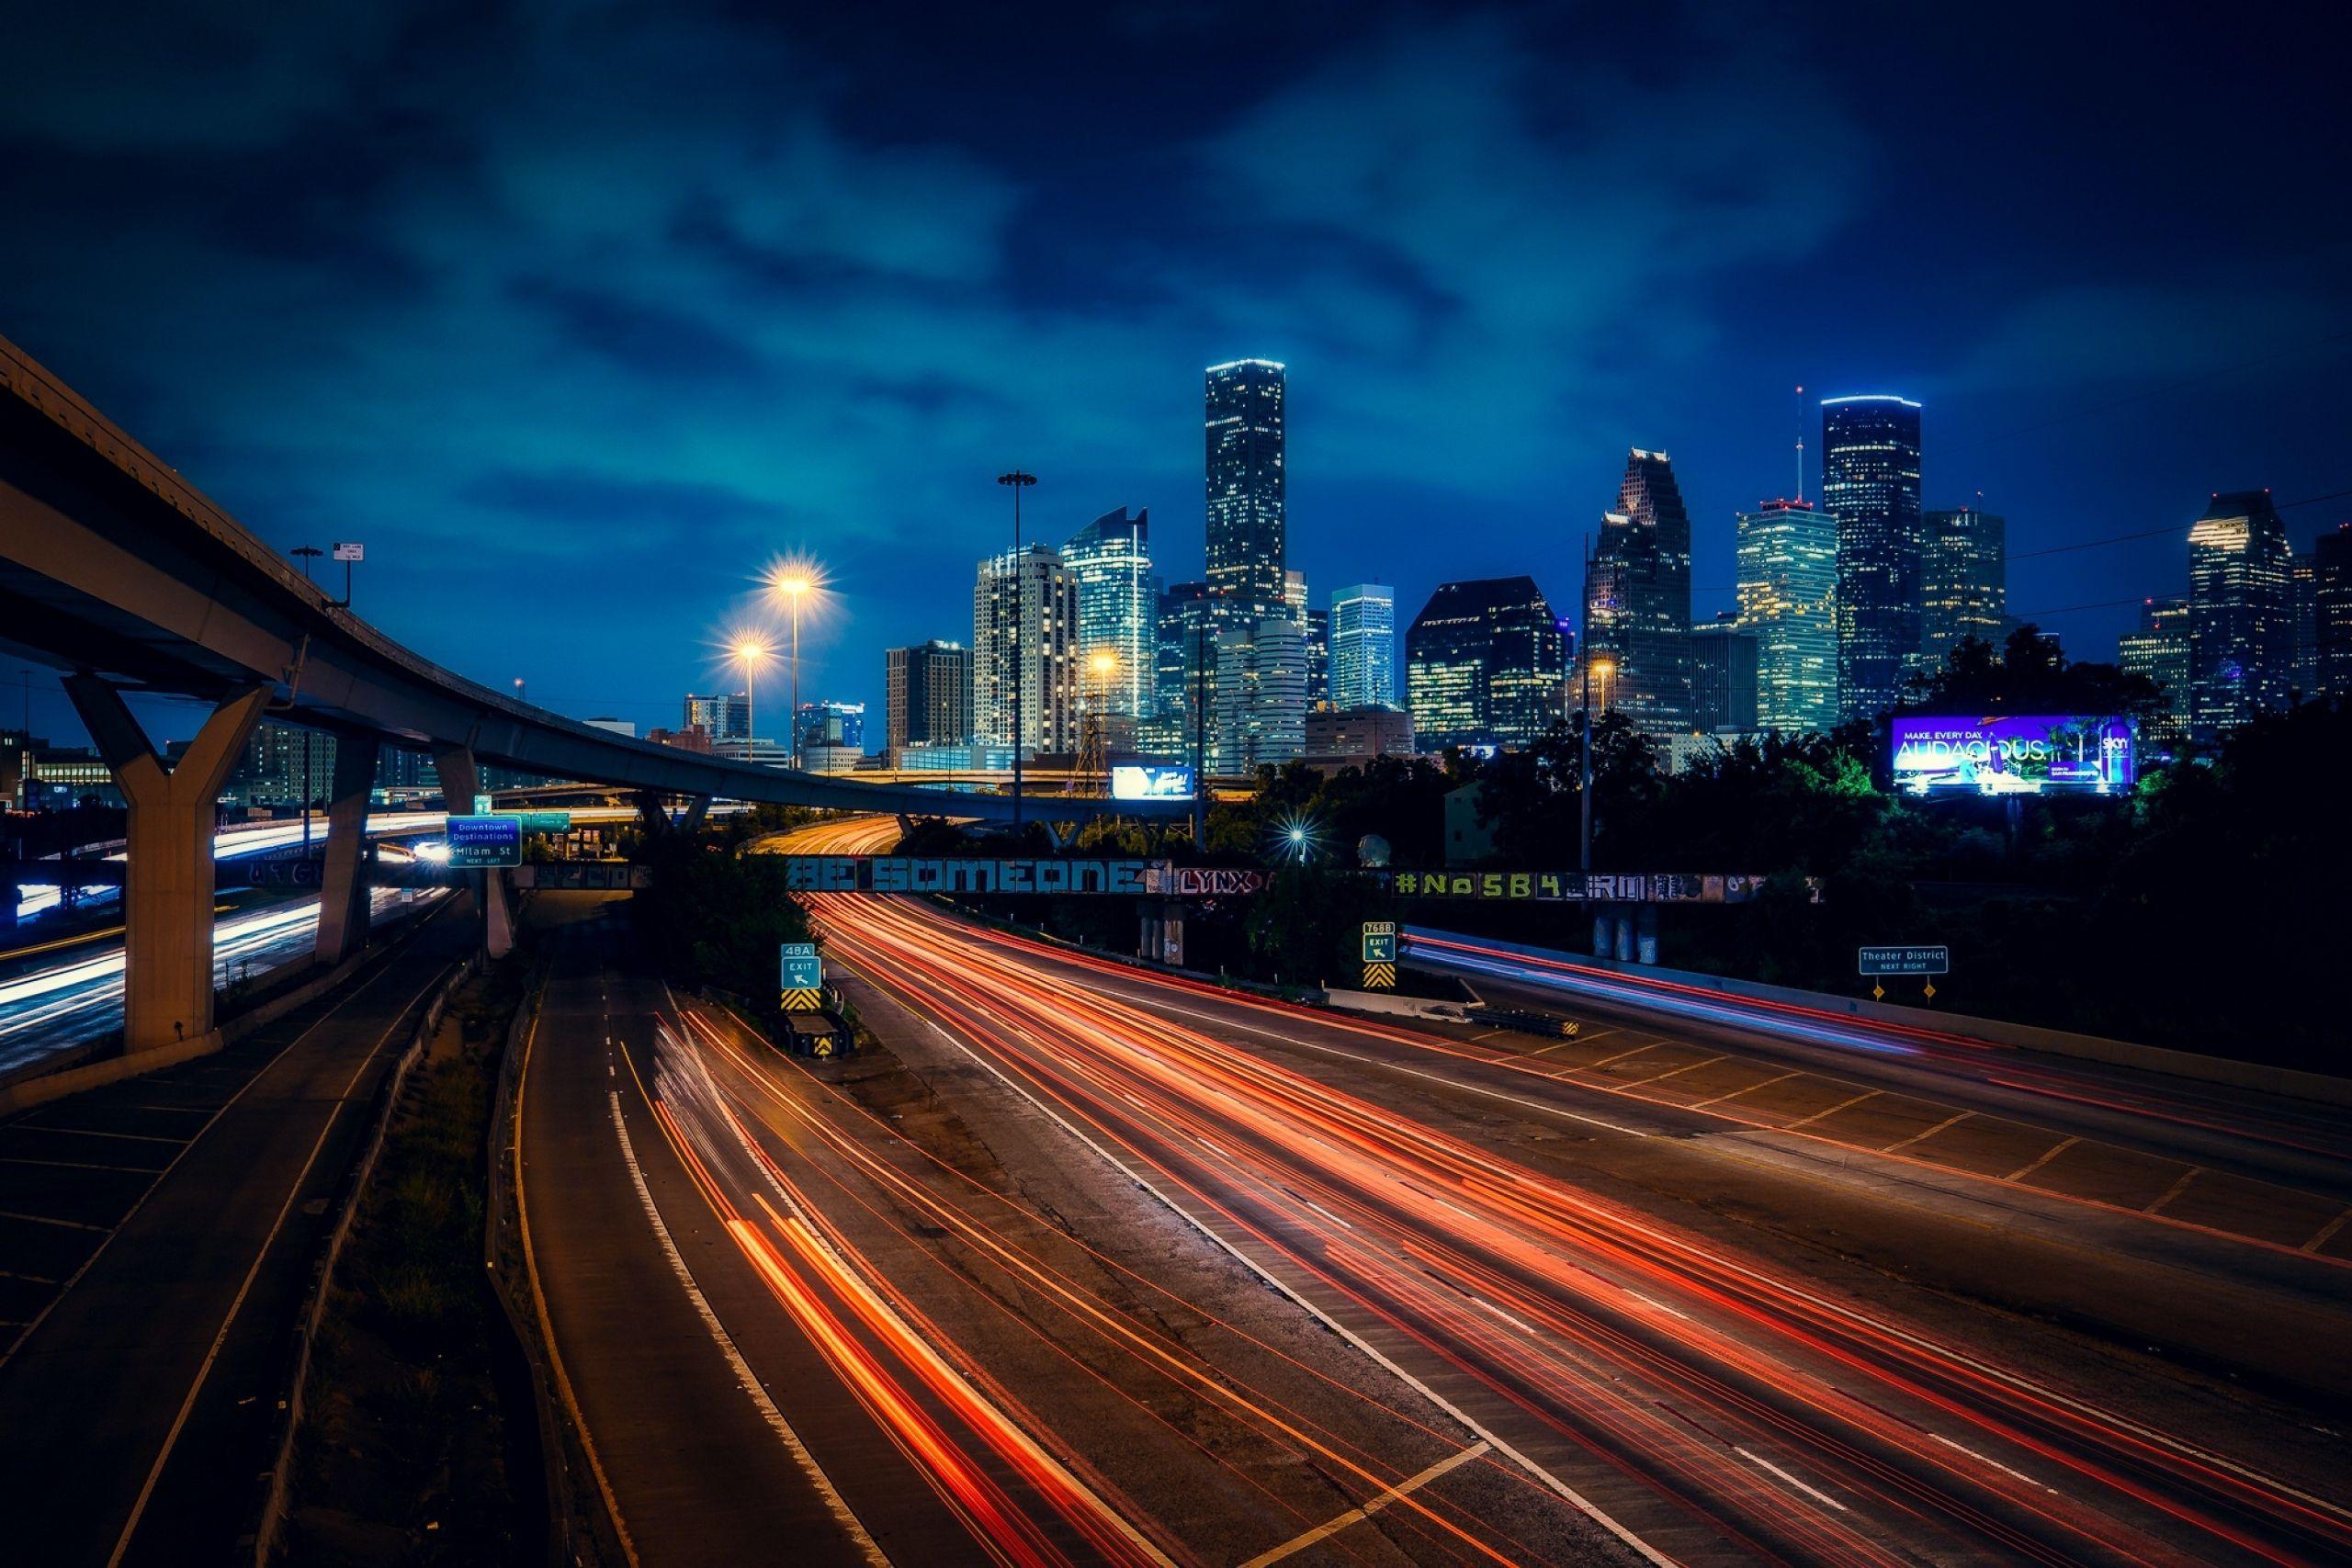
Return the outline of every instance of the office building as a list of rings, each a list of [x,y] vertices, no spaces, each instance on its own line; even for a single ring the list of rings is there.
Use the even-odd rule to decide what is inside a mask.
[[[2312,614],[2314,649],[2314,695],[2352,700],[2352,524],[2345,524],[2316,537],[2311,558],[2313,570]]]
[[[322,807],[332,794],[335,741],[334,736],[300,728],[266,722],[256,727],[247,742],[245,754],[224,784],[224,793],[240,805],[298,807],[307,802]]]
[[[1159,757],[1192,758],[1197,747],[1205,758],[1214,720],[1217,637],[1211,594],[1204,581],[1174,584],[1161,592],[1156,644],[1154,713],[1141,728],[1140,743],[1145,750]]]
[[[820,745],[863,749],[865,704],[834,700],[818,700],[800,703],[796,720],[804,752],[808,746]]]
[[[1608,705],[1625,715],[1642,732],[1662,739],[1692,728],[1690,525],[1668,454],[1634,449],[1629,456],[1615,510],[1604,513],[1586,580],[1584,656],[1609,667]]]
[[[1903,700],[1921,649],[1921,404],[1892,395],[1860,395],[1823,400],[1822,507],[1837,518],[1838,529],[1838,687],[1841,716],[1874,719]]]
[[[1078,598],[1076,582],[1057,550],[1038,544],[981,561],[974,590],[973,682],[972,710],[975,739],[994,745],[1013,746],[1016,679],[1021,728],[1018,743],[1026,753],[1075,751],[1078,739],[1076,663]]]
[[[2177,743],[2188,736],[2192,717],[2190,613],[2188,598],[2177,597],[2143,600],[2138,630],[2119,637],[2117,663],[2123,673],[2142,675],[2157,686],[2164,699],[2164,707],[2148,720],[2144,729],[2149,739]]]
[[[886,746],[895,766],[902,752],[911,745],[967,743],[972,734],[972,662],[970,651],[958,643],[933,639],[921,645],[889,649],[886,655]]]
[[[2002,626],[2007,616],[2005,518],[1973,508],[1929,510],[1922,513],[1921,612],[1921,669],[1929,674],[1942,668],[1953,649],[1972,636],[1998,649],[2003,641]]]
[[[2316,693],[2317,665],[2316,576],[2314,564],[2309,558],[2295,558],[2290,561],[2290,579],[2294,639],[2290,688],[2295,701],[2302,701]]]
[[[2266,491],[2217,493],[2190,530],[2191,733],[2198,739],[2211,741],[2265,710],[2284,710],[2291,702],[2294,637],[2290,551],[2285,527]]]
[[[1691,634],[1693,730],[1701,736],[1749,734],[1758,729],[1758,645],[1756,637],[1741,626],[1736,613],[1726,611],[1709,622],[1694,626]]]
[[[1396,707],[1394,589],[1366,582],[1336,590],[1331,595],[1329,619],[1330,705],[1335,708]]]
[[[1530,577],[1517,577],[1442,583],[1408,628],[1406,639],[1408,700],[1419,745],[1432,753],[1450,746],[1527,745],[1562,720],[1568,640],[1544,597]]]
[[[1773,500],[1736,514],[1737,595],[1741,627],[1757,641],[1758,728],[1791,734],[1828,732],[1838,723],[1837,521],[1828,512],[1804,501]]]
[[[1009,773],[1013,762],[1011,747],[967,741],[911,742],[894,755],[894,765],[902,771],[957,773]]]
[[[1412,755],[1416,743],[1411,716],[1392,706],[1371,705],[1348,708],[1333,707],[1307,713],[1304,725],[1304,755],[1308,761],[1363,760],[1386,755]]]
[[[1304,627],[1307,687],[1306,701],[1309,711],[1331,707],[1330,666],[1330,618],[1328,610],[1314,609],[1306,612]]]
[[[1261,766],[1280,764],[1298,756],[1303,749],[1306,698],[1305,624],[1278,611],[1251,623],[1227,622],[1218,634],[1212,770],[1223,773],[1248,773]]]
[[[1078,662],[1080,694],[1090,711],[1119,722],[1117,726],[1131,735],[1136,725],[1150,716],[1155,696],[1158,603],[1149,549],[1148,509],[1131,515],[1123,508],[1096,518],[1065,543],[1060,553],[1077,585],[1079,608]]]
[[[36,748],[46,749],[47,740],[35,739],[27,730],[0,730],[0,808],[12,808],[21,804],[22,791],[29,758]]]
[[[1248,624],[1282,612],[1285,602],[1286,532],[1284,367],[1275,362],[1250,359],[1211,367],[1205,374],[1206,578],[1219,624]]]
[[[723,694],[708,695],[687,695],[684,700],[682,728],[700,727],[715,743],[748,739],[751,716],[747,694]]]

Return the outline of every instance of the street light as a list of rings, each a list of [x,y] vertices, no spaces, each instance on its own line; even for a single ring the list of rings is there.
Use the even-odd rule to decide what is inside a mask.
[[[1615,668],[1612,660],[1588,656],[1583,660],[1583,733],[1581,751],[1580,813],[1580,871],[1589,874],[1591,870],[1591,828],[1593,775],[1592,754],[1592,679],[1597,665],[1603,678],[1604,685]]]
[[[743,668],[746,703],[746,761],[756,761],[752,749],[756,741],[754,691],[753,678],[759,666],[764,662],[773,650],[763,639],[752,635],[737,637],[729,650],[732,660]]]
[[[997,482],[1012,489],[1013,499],[1013,542],[1012,558],[1012,828],[1017,836],[1022,827],[1022,757],[1023,736],[1022,693],[1024,682],[1021,649],[1021,634],[1023,616],[1023,582],[1021,504],[1023,491],[1036,484],[1036,476],[1016,469],[998,476]]]
[[[821,579],[813,566],[788,562],[771,581],[774,590],[786,600],[790,611],[791,721],[789,753],[791,766],[797,770],[801,766],[801,728],[798,678],[800,671],[799,629],[802,600],[821,585]]]

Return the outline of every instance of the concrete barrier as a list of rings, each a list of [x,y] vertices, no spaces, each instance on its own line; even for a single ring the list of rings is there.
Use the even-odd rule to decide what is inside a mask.
[[[1326,1004],[1335,1008],[1439,1021],[1465,1022],[1466,1003],[1398,996],[1392,993],[1331,989],[1323,993]]]
[[[2352,1079],[2039,1027],[1650,965],[1625,963],[1437,929],[1406,927],[1404,933],[1407,958],[1416,937],[1473,943],[1523,956],[1634,981],[1660,981],[1714,992],[1730,998],[1788,1005],[2032,1051],[2335,1106],[2352,1106]],[[1426,953],[1430,962],[1443,964],[1443,953]]]

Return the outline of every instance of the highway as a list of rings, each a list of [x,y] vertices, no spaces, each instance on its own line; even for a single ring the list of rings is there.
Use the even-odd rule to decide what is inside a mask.
[[[2341,1342],[2347,1300],[2341,1261],[2217,1225],[2188,1225],[1947,1168],[1927,1182],[1898,1160],[1874,1169],[1849,1141],[1833,1171],[1779,1153],[1761,1135],[1675,1104],[1428,1032],[1312,1014],[983,931],[905,901],[819,898],[830,959],[854,973],[854,994],[911,1069],[933,1072],[960,1058],[1065,1133],[1065,1148],[1114,1168],[1462,1421],[1492,1466],[1577,1511],[1623,1554],[1676,1561],[2324,1561],[2352,1551],[2341,1463],[2318,1416],[2340,1416],[2346,1378],[2312,1347]],[[2194,1357],[2161,1358],[2109,1336],[2096,1312],[2060,1312],[2055,1325],[2005,1307],[1993,1286],[2021,1301],[2069,1303],[2074,1291],[2134,1292],[2173,1313]],[[2184,1360],[2301,1359],[2304,1406],[2240,1392]],[[2132,1136],[2153,1148],[2177,1132],[2203,1152],[2216,1133],[2147,1114]],[[796,848],[870,848],[859,829],[835,829]],[[1940,1068],[1911,1085],[1924,1097],[1951,1092]],[[2188,1292],[2210,1296],[2217,1319],[2205,1323]]]

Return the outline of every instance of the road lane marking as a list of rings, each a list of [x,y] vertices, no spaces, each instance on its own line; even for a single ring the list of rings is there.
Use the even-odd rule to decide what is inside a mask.
[[[2071,1136],[2047,1149],[2036,1158],[2002,1179],[2005,1182],[2015,1183],[2042,1168],[2064,1151],[2081,1141],[2079,1136]]]
[[[1804,1069],[1796,1069],[1779,1074],[1712,1099],[1695,1102],[1685,1109],[1696,1111],[1715,1105],[1744,1095],[1754,1090],[1784,1081],[1789,1078],[1802,1076]]]
[[[248,1294],[354,1089],[399,1028],[422,999],[448,980],[456,964],[441,969],[393,1015],[375,1043],[355,1066],[322,1125],[311,1148],[291,1183],[204,1357],[145,1478],[107,1560],[107,1568],[117,1568],[126,1554],[147,1506]]]
[[[1871,1089],[1792,1122],[1785,1123],[1773,1130],[1786,1132],[1804,1127],[1883,1094],[1883,1090]]]
[[[1580,1032],[1576,1036],[1566,1037],[1522,1055],[1531,1057],[1540,1056],[1572,1044],[1589,1044],[1596,1040],[1624,1032],[1623,1028],[1613,1027],[1589,1032]],[[1490,1032],[1497,1033],[1509,1032],[1509,1031],[1498,1030]],[[1476,1038],[1483,1039],[1489,1037],[1482,1035]]]
[[[1841,1513],[1850,1511],[1833,1497],[1807,1483],[1781,1467],[1743,1447],[1735,1447],[1734,1451],[1770,1472],[1798,1491]]]
[[[0,1210],[0,1219],[93,1232],[107,1232],[110,1226],[12,1211]]]
[[[1367,1501],[1244,1562],[1240,1568],[1265,1568],[1335,1534],[1383,1509],[1393,1502],[1445,1475],[1456,1468],[1490,1451],[1490,1445],[1483,1439],[1408,1478]]]
[[[1893,1154],[1924,1141],[1976,1114],[1973,1111],[1962,1111],[1934,1125],[1886,1146],[1878,1152],[1883,1154]]]
[[[1573,1071],[1593,1071],[1623,1060],[1628,1059],[1657,1048],[1666,1042],[1654,1040],[1646,1043],[1605,1058],[1566,1070]]]
[[[1653,1083],[1728,1059],[1726,1055],[1719,1055],[1699,1060],[1653,1075],[1648,1077],[1633,1080],[1618,1087],[1628,1089]]]
[[[612,1122],[630,1179],[662,1252],[706,1330],[721,1351],[742,1389],[806,1477],[811,1481],[832,1516],[867,1562],[876,1568],[890,1568],[888,1558],[839,1493],[822,1467],[771,1399],[695,1280],[653,1201],[626,1127],[617,1090],[608,1090]],[[641,1095],[646,1092],[631,1061],[632,1076]]]
[[[0,1156],[0,1164],[154,1176],[158,1168],[130,1167],[99,1163],[40,1159],[23,1156]]]
[[[2202,1173],[2203,1168],[2192,1166],[2158,1198],[2145,1208],[2142,1213],[2154,1216],[2182,1194],[2198,1176]]]
[[[934,1020],[909,1005],[908,1011],[1137,1187],[1282,1296],[1511,1461],[1657,1568],[1680,1567],[1565,1482],[1516,1449],[1480,1422],[1236,1246],[1032,1091]]]
[[[2298,1249],[2302,1252],[2314,1253],[2344,1227],[2347,1221],[2352,1219],[2352,1207],[2348,1207],[2328,1223],[2315,1235]]]
[[[1940,1434],[1928,1433],[1933,1439],[1967,1456],[2029,1484],[2036,1486],[2048,1493],[2058,1495],[2058,1490],[1987,1456],[1967,1448]]]

